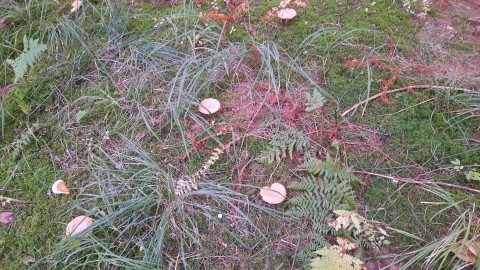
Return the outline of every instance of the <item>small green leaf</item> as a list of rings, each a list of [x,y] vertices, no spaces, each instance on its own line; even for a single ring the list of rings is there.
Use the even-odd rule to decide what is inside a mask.
[[[390,241],[385,239],[384,241],[383,239],[383,244],[385,245],[389,245],[392,243]]]
[[[450,160],[451,164],[456,165],[460,165],[460,160],[458,159],[456,159],[451,161]]]
[[[7,63],[11,65],[14,71],[15,76],[14,83],[17,83],[27,72],[29,67],[32,68],[42,53],[47,49],[47,45],[39,43],[39,39],[29,39],[24,35],[23,42],[24,47],[22,53],[18,57],[13,60],[11,59],[7,59]]]
[[[312,111],[323,106],[325,102],[325,99],[321,92],[317,89],[314,89],[312,93],[313,94],[311,94],[307,92],[306,94],[307,100],[307,104],[306,102],[307,107],[305,110],[308,112]]]
[[[471,180],[480,181],[480,173],[475,171],[476,170],[470,170],[467,174],[466,179],[470,181]]]
[[[82,110],[80,111],[78,111],[76,115],[76,119],[77,123],[81,123],[80,122],[87,113],[86,111]]]
[[[463,165],[462,167],[459,159],[454,159],[456,160],[451,161],[450,160],[451,164],[456,165],[452,168],[454,168],[454,170],[459,171],[463,169],[464,167]]]
[[[24,100],[20,99],[16,99],[17,104],[20,108],[22,112],[26,115],[29,115],[31,113],[31,109],[30,107]]]

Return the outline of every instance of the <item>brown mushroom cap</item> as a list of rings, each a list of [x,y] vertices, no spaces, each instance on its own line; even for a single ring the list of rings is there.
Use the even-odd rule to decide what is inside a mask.
[[[206,98],[208,99],[204,99],[201,103],[201,106],[199,106],[199,111],[204,114],[212,114],[216,112],[220,109],[220,103],[218,100],[211,98]]]
[[[79,234],[93,224],[93,219],[85,216],[78,216],[69,222],[66,229],[66,235],[69,236],[73,236]],[[90,231],[84,235],[84,237],[88,237],[93,233]]]
[[[475,239],[477,240],[469,241],[466,245],[467,247],[471,253],[478,257],[478,256],[480,252],[480,239]]]
[[[281,9],[278,13],[278,18],[288,20],[293,19],[297,14],[295,10],[294,9],[286,8],[285,9]]]
[[[270,187],[266,186],[261,188],[260,193],[260,195],[265,202],[272,204],[278,204],[284,201],[286,197],[286,190],[285,186],[279,183],[273,183]]]
[[[83,3],[82,0],[74,0],[71,4],[72,7],[70,12],[72,13],[76,11],[81,7]]]
[[[66,184],[63,180],[57,180],[52,186],[52,192],[56,194],[70,194],[70,192]]]

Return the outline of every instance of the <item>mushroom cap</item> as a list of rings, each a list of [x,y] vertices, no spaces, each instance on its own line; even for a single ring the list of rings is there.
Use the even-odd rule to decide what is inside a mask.
[[[66,229],[66,235],[69,236],[73,236],[79,234],[93,224],[93,219],[89,217],[83,216],[78,216],[69,222]],[[86,237],[90,236],[93,233],[90,231],[83,236]]]
[[[70,192],[66,184],[63,180],[57,180],[52,186],[52,192],[56,194],[70,194]]]
[[[480,239],[475,239],[477,240],[472,240],[468,242],[463,246],[461,246],[458,242],[459,247],[457,247],[452,250],[457,256],[457,257],[466,262],[475,262],[479,259],[478,258],[480,247]]]
[[[281,9],[278,13],[278,18],[283,19],[290,20],[288,19],[293,19],[297,14],[295,10],[294,9],[286,8],[285,9]]]
[[[278,204],[284,201],[286,196],[286,190],[285,186],[279,183],[273,183],[270,187],[266,186],[261,188],[260,193],[260,195],[265,202],[272,204]]]
[[[467,247],[471,253],[478,257],[478,256],[480,252],[480,239],[476,239],[476,240],[471,241],[466,244]]]
[[[216,112],[220,109],[220,103],[218,100],[211,98],[206,98],[208,99],[204,99],[201,103],[201,106],[199,106],[199,111],[204,114],[212,114]]]
[[[81,7],[83,3],[82,0],[74,0],[71,4],[72,7],[70,12],[72,13],[76,11]]]

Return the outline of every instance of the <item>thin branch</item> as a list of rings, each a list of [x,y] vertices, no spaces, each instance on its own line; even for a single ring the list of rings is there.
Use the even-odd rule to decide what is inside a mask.
[[[468,89],[463,88],[451,87],[432,85],[411,85],[413,86],[409,86],[391,90],[387,91],[383,91],[360,102],[351,107],[342,113],[343,118],[350,113],[359,107],[370,101],[375,99],[383,95],[386,95],[399,92],[408,91],[415,89],[436,89],[446,91],[462,91],[468,93],[473,93],[480,94],[480,92]]]
[[[13,202],[17,202],[26,203],[26,201],[16,199],[8,197],[6,197],[2,195],[0,195],[0,202],[3,201],[5,201],[7,203]]]
[[[480,193],[480,190],[454,184],[429,180],[420,180],[409,178],[404,178],[385,175],[371,172],[361,171],[353,171],[353,173],[358,174],[370,175],[379,177],[389,179],[394,182],[401,182],[414,184],[425,185],[430,185],[428,184],[434,185],[445,186],[464,190],[475,193]]]

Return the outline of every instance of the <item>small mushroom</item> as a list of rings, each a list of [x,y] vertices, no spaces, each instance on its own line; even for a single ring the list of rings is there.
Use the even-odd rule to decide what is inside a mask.
[[[52,192],[56,194],[70,194],[70,192],[66,184],[63,180],[57,180],[52,186]]]
[[[260,193],[260,195],[265,202],[272,204],[278,204],[284,201],[286,197],[286,190],[285,186],[279,183],[273,183],[270,187],[266,186],[261,188]]]
[[[71,4],[72,7],[70,12],[72,13],[77,11],[82,5],[83,4],[82,0],[74,0]]]
[[[93,224],[93,219],[89,217],[83,216],[78,216],[72,220],[67,224],[66,233],[67,236],[73,236],[79,234]],[[90,231],[84,235],[84,237],[88,237],[93,233]]]
[[[466,245],[470,252],[477,257],[479,256],[480,250],[480,239],[476,239],[476,240],[469,241]]]
[[[203,114],[212,114],[216,112],[220,109],[220,102],[217,100],[212,98],[208,98],[206,99],[205,99],[201,102],[201,106],[199,106],[199,111]]]
[[[285,9],[282,9],[278,12],[277,17],[281,19],[285,26],[287,26],[288,21],[293,19],[297,14],[295,10],[293,9],[287,8],[283,8]]]

